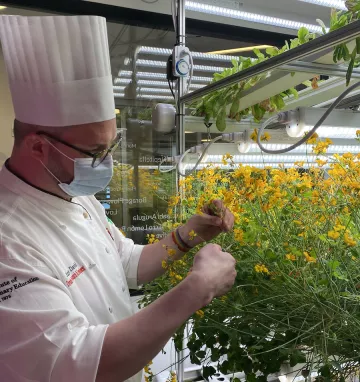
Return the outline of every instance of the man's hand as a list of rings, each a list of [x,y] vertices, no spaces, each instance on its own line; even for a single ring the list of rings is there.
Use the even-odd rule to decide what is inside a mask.
[[[226,208],[221,200],[216,200],[203,208],[203,214],[192,216],[186,224],[178,229],[182,239],[188,246],[193,247],[205,241],[211,240],[217,236],[222,232],[229,232],[233,227],[235,218],[233,214]],[[192,233],[195,233],[195,237],[193,237]]]
[[[208,244],[197,253],[194,259],[192,271],[188,277],[189,278],[193,278],[197,281],[197,285],[195,293],[199,293],[199,297],[203,298],[203,304],[206,305],[210,303],[213,298],[225,295],[233,286],[237,274],[235,268],[236,261],[229,253],[223,252],[220,246],[215,244]]]

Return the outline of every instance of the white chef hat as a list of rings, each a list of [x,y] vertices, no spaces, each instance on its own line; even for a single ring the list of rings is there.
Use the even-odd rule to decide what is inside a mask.
[[[115,118],[115,110],[106,22],[105,18],[94,16],[43,16],[27,17],[2,15],[0,19],[0,36],[12,97],[16,119],[21,122],[43,126],[66,126],[105,121]]]

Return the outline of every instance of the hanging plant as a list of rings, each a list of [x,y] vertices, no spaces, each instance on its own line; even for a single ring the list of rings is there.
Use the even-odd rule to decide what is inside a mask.
[[[216,91],[202,98],[196,105],[193,115],[204,117],[206,124],[214,118],[218,130],[223,132],[226,128],[226,117],[239,122],[244,118],[252,116],[256,122],[260,122],[266,113],[275,113],[281,111],[285,106],[285,99],[288,97],[298,98],[298,91],[294,88],[288,89],[248,108],[241,110],[241,101],[243,92],[253,87],[270,75],[270,71],[230,86]],[[315,33],[311,33],[307,28],[303,27],[298,31],[297,38],[291,40],[285,44],[282,48],[270,47],[263,53],[257,49],[253,49],[256,59],[240,57],[232,60],[232,67],[214,75],[213,82],[226,78],[294,48],[307,43],[317,37]],[[346,78],[347,86],[350,82],[354,68],[360,65],[360,37],[356,39],[356,45],[351,53],[347,43],[340,44],[334,50],[333,58],[335,63],[340,62],[344,62],[348,64],[348,70]],[[351,0],[346,2],[349,11],[332,11],[331,15],[329,32],[336,30],[360,18],[360,0]],[[304,85],[317,89],[318,87],[319,76],[315,76],[311,81],[304,82]],[[325,25],[321,20],[317,20],[321,26],[324,34],[329,33]]]

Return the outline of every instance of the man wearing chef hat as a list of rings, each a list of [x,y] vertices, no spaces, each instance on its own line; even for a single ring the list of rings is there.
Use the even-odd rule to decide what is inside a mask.
[[[189,222],[159,243],[149,246],[140,246],[125,238],[107,218],[103,208],[93,195],[106,187],[112,176],[113,166],[112,155],[121,138],[116,136],[115,112],[106,25],[105,19],[91,16],[71,17],[34,17],[0,16],[0,36],[16,118],[14,126],[15,142],[12,155],[0,172],[0,380],[4,382],[63,382],[106,382],[130,380],[137,381],[141,370],[161,349],[180,325],[196,311],[231,288],[236,274],[234,258],[216,245],[207,245],[195,256],[192,273],[174,289],[134,315],[128,289],[150,281],[162,274],[162,260],[167,258],[166,246],[176,249],[176,259],[191,248],[187,238],[192,229],[198,233],[197,244],[233,227],[234,216],[218,201],[214,203],[225,211],[221,218],[206,213],[191,218]]]

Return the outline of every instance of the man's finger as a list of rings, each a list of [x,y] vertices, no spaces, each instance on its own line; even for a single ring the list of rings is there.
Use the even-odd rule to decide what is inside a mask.
[[[223,220],[219,217],[210,215],[201,215],[202,220],[204,224],[206,224],[216,226],[220,226],[223,224]]]

